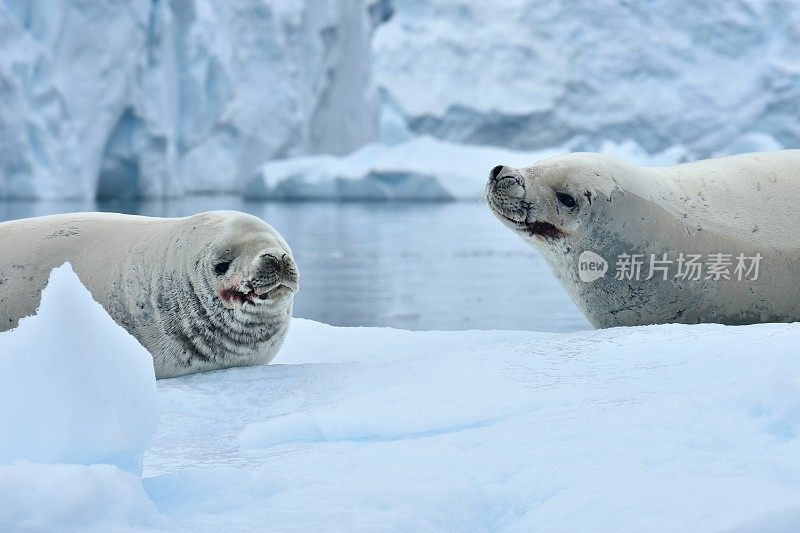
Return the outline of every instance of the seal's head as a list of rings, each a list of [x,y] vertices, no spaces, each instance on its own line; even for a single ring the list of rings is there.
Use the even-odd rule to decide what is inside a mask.
[[[212,213],[218,226],[217,235],[204,255],[207,259],[203,268],[223,306],[229,309],[242,310],[249,314],[285,312],[286,308],[291,306],[294,294],[299,290],[299,273],[288,245],[276,230],[258,218],[238,212]]]
[[[615,185],[612,168],[613,159],[595,154],[572,154],[546,160],[532,166],[518,169],[499,164],[491,170],[486,188],[486,196],[493,213],[505,224],[527,241],[539,247],[558,244],[575,236],[581,231],[581,226],[587,224],[594,204],[604,198],[608,198]]]
[[[275,356],[287,333],[291,318],[294,296],[299,289],[298,271],[288,245],[276,230],[257,217],[234,211],[214,211],[166,221],[160,234],[168,239],[170,244],[163,251],[154,246],[153,252],[164,256],[153,256],[150,266],[156,268],[159,261],[166,267],[157,279],[163,280],[155,309],[142,315],[152,323],[151,315],[156,316],[164,334],[157,337],[156,346],[152,351],[159,377],[168,377],[206,370],[267,363]]]

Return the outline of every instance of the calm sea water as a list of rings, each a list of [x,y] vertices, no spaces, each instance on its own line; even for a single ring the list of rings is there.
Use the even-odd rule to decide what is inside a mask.
[[[565,332],[591,327],[559,285],[540,255],[496,221],[487,208],[475,203],[260,203],[219,196],[165,201],[107,204],[88,202],[27,202],[0,203],[0,220],[76,211],[113,211],[154,216],[183,216],[206,210],[233,209],[255,214],[277,228],[290,243],[300,269],[302,288],[295,301],[295,315],[341,326],[387,326],[416,330],[515,329]]]

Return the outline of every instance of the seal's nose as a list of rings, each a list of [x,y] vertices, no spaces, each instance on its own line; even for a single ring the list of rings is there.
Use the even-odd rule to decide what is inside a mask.
[[[499,198],[504,197],[508,199],[522,199],[525,195],[525,188],[521,177],[511,168],[503,166],[499,166],[492,169],[490,180],[487,187],[489,194]]]
[[[288,272],[295,268],[294,262],[291,256],[287,253],[283,253],[281,257],[283,268],[283,270]]]
[[[266,253],[261,255],[261,260],[263,268],[268,271],[277,273],[279,276],[283,270],[285,265],[283,260],[274,254],[270,253]]]
[[[496,165],[490,172],[490,178],[492,181],[497,180],[497,179],[502,173],[505,169],[506,167],[503,165]]]

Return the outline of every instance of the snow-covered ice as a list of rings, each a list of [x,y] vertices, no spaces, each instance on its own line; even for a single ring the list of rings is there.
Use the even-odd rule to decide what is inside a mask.
[[[497,164],[513,166],[528,166],[542,159],[581,149],[583,144],[579,141],[563,147],[534,151],[519,151],[487,146],[472,146],[444,141],[426,136],[413,136],[394,144],[369,144],[346,156],[334,156],[326,155],[304,156],[265,163],[245,187],[245,197],[253,199],[398,200],[432,200],[475,199],[484,188],[489,170]],[[618,143],[605,141],[596,150],[644,165],[666,165],[680,162],[686,155],[686,149],[677,145],[651,156],[631,139]]]
[[[741,327],[672,325],[614,329],[564,334],[502,331],[416,332],[377,328],[339,328],[295,318],[284,348],[271,366],[232,369],[157,382],[161,422],[145,453],[143,478],[109,465],[39,464],[20,462],[0,466],[0,521],[11,529],[62,528],[216,531],[356,530],[521,531],[792,531],[800,527],[800,334],[797,324],[772,324]],[[39,363],[30,364],[37,372],[11,383],[23,395],[30,383],[56,379]],[[3,343],[42,316],[53,301],[47,298],[39,314],[0,338]],[[121,408],[118,416],[130,423],[134,410]],[[112,425],[94,427],[97,433],[116,431]],[[51,412],[32,415],[57,423]],[[75,289],[69,270],[59,271]],[[75,290],[60,294],[74,302]],[[93,358],[88,368],[103,368]]]
[[[336,328],[297,319],[283,352],[270,367],[232,370],[159,382],[163,421],[147,454],[144,485],[162,512],[196,531],[225,526],[244,529],[424,530],[589,531],[704,531],[790,529],[800,526],[800,362],[796,349],[800,336],[797,325],[723,326],[665,326],[616,329],[563,335],[519,332],[416,332],[363,328]]]
[[[0,334],[0,464],[23,460],[42,463],[73,463],[78,464],[109,463],[137,474],[141,473],[143,451],[159,422],[157,393],[151,355],[130,335],[115,323],[81,283],[68,263],[53,271],[36,315],[22,319],[17,328]]]

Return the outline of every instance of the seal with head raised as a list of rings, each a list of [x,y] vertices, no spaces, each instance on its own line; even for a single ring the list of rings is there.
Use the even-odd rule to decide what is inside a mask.
[[[161,378],[228,367],[269,363],[276,354],[286,335],[290,321],[294,294],[298,289],[298,271],[288,245],[275,229],[256,217],[234,211],[216,211],[180,218],[158,218],[105,213],[76,213],[10,221],[0,225],[0,331],[15,327],[21,317],[34,314],[51,270],[68,261],[97,301],[153,355],[156,376]]]
[[[494,167],[485,191],[493,213],[524,240],[539,249],[557,277],[594,327],[666,323],[718,323],[733,324],[800,321],[800,204],[794,200],[800,191],[800,149],[733,156],[665,167],[644,168],[601,154],[577,153],[547,159],[527,168]]]

